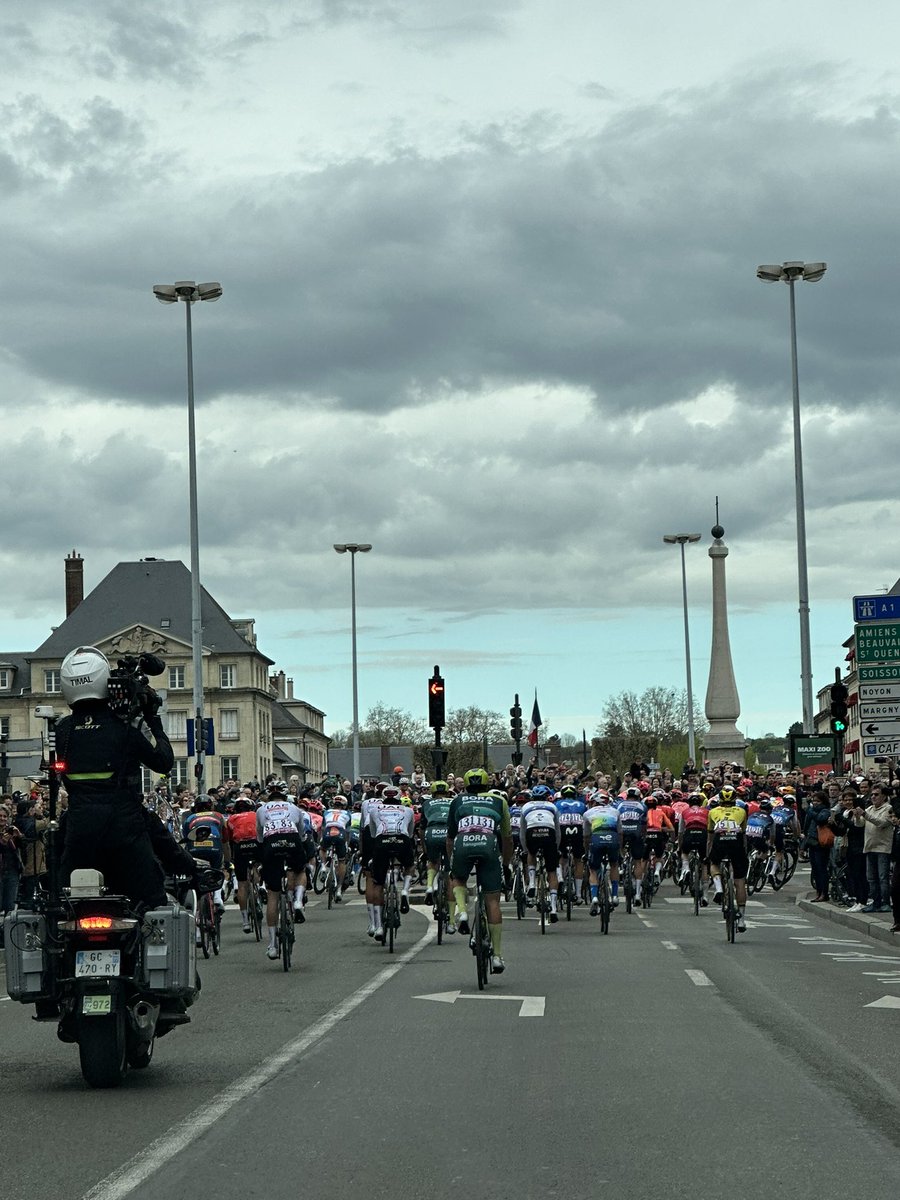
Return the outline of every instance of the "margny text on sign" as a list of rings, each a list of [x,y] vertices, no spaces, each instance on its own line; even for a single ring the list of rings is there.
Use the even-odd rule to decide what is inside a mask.
[[[856,624],[855,629],[856,659],[858,663],[873,662],[900,662],[900,621],[869,624]]]
[[[889,720],[894,719],[900,721],[900,700],[881,702],[864,702],[859,704],[859,717],[861,724],[865,727],[866,723],[870,721]]]

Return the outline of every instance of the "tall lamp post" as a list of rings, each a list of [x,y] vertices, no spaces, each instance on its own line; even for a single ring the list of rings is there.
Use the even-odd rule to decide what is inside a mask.
[[[800,634],[802,716],[804,733],[813,734],[813,704],[805,511],[803,479],[794,283],[799,279],[808,282],[821,281],[828,265],[822,262],[808,263],[792,261],[773,265],[760,265],[757,269],[757,278],[769,282],[785,282],[789,288],[790,338],[793,409],[794,457]]]
[[[359,723],[358,714],[357,634],[356,614],[355,557],[357,553],[368,553],[372,548],[372,544],[345,543],[332,545],[338,554],[350,553],[351,557],[351,630],[352,652],[352,701],[353,705],[352,728],[353,770],[353,786],[359,781],[360,773]]]
[[[701,537],[700,533],[663,535],[664,544],[680,544],[682,579],[686,671],[688,719],[688,748],[689,758],[696,764],[694,717],[691,666],[685,556],[685,544],[698,542]]]
[[[191,615],[195,761],[196,790],[199,796],[203,788],[204,742],[203,733],[202,626],[200,582],[195,419],[191,312],[193,303],[200,301],[217,301],[224,292],[219,282],[197,283],[191,281],[180,281],[172,285],[155,285],[152,292],[162,304],[185,303],[186,318],[189,470],[191,587]]]

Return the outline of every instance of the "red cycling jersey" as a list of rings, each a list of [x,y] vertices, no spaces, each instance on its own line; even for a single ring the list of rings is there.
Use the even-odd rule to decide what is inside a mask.
[[[249,840],[257,841],[257,824],[255,810],[231,815],[226,822],[233,842],[239,842]]]

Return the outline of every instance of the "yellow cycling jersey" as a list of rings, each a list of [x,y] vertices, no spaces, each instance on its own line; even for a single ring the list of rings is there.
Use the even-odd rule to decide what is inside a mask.
[[[726,806],[722,805],[709,810],[707,829],[715,836],[733,837],[743,832],[746,824],[747,816],[746,809],[733,805]]]

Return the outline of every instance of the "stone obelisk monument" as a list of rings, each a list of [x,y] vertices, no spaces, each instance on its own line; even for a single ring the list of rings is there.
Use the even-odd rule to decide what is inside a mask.
[[[728,627],[725,563],[729,551],[723,542],[724,528],[717,523],[711,530],[714,540],[708,551],[712,564],[712,638],[710,668],[705,704],[705,711],[710,727],[704,738],[705,756],[714,767],[722,759],[744,765],[744,754],[747,742],[735,724],[740,714],[740,703],[734,677]]]

